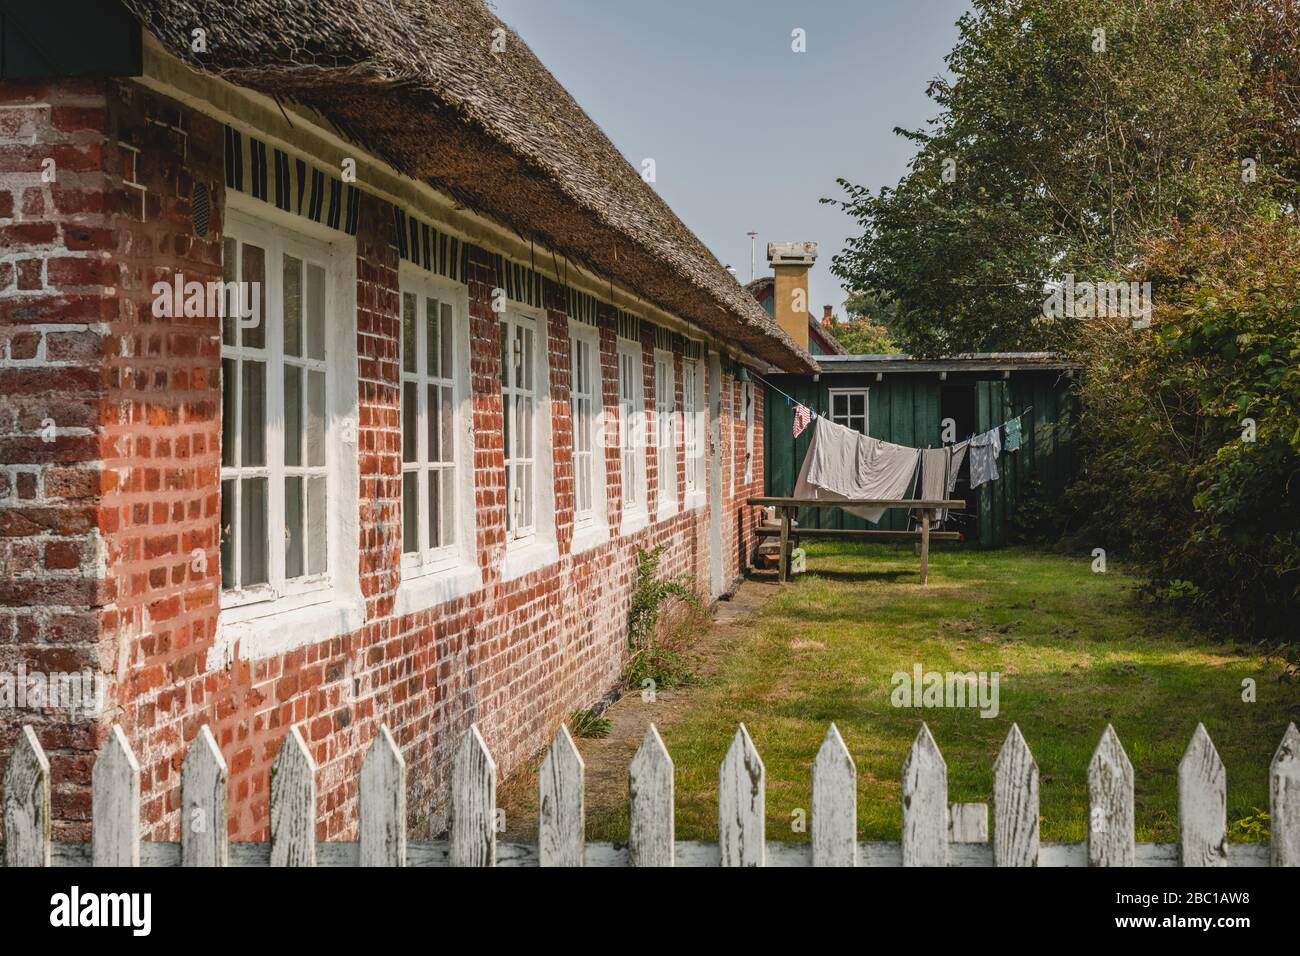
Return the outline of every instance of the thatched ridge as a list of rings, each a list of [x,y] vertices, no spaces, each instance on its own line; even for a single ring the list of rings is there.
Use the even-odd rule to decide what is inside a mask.
[[[634,291],[637,295],[786,370],[811,371],[817,366],[767,315],[660,198],[526,46],[478,0],[124,0],[166,48],[189,63],[247,87],[293,99],[321,113],[359,144],[401,171],[450,194],[470,208]],[[191,52],[191,30],[205,30],[207,53]]]

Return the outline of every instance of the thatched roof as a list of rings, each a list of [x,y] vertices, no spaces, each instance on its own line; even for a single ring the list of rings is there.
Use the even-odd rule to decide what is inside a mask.
[[[354,141],[401,171],[446,192],[470,208],[634,291],[638,296],[735,344],[753,355],[790,371],[815,369],[812,358],[784,334],[661,199],[527,47],[478,0],[124,0],[165,47],[183,60],[242,86],[290,98],[321,113]],[[191,30],[205,29],[207,53],[191,52]],[[493,53],[493,38],[504,36],[505,51]]]

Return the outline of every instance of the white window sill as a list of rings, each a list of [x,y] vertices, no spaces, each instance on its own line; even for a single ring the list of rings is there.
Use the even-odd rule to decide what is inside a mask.
[[[236,659],[247,660],[276,656],[301,646],[331,639],[357,630],[365,624],[365,604],[360,595],[345,597],[337,595],[324,601],[297,607],[276,609],[279,602],[267,602],[261,605],[249,605],[223,610],[219,616],[216,640],[209,651],[207,667],[211,670],[220,669]],[[249,616],[255,608],[265,612],[255,616]]]
[[[396,594],[393,612],[394,616],[404,616],[426,610],[436,606],[468,595],[482,588],[482,571],[477,565],[458,564],[435,572],[417,573],[406,571]]]
[[[656,516],[657,521],[667,520],[677,514],[677,502],[675,496],[670,498],[661,498],[657,505]]]
[[[707,493],[703,490],[688,491],[685,497],[684,511],[691,511],[705,506],[707,499]]]
[[[558,547],[555,539],[545,538],[535,538],[526,542],[507,544],[501,568],[502,580],[507,581],[519,578],[559,560]]]
[[[623,511],[620,529],[620,535],[628,535],[644,529],[649,523],[649,517],[647,511],[641,507]]]
[[[575,529],[569,552],[575,554],[590,550],[609,540],[609,525],[603,521],[592,521]]]

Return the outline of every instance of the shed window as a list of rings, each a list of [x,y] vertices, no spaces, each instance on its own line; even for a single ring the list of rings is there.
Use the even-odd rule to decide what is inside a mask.
[[[869,418],[868,413],[868,389],[832,389],[829,394],[830,400],[830,417],[833,422],[852,429],[862,434],[867,434]]]

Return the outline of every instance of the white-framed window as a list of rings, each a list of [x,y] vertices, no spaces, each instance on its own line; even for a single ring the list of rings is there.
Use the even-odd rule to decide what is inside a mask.
[[[401,276],[400,394],[402,483],[402,547],[404,571],[433,571],[460,562],[469,530],[464,527],[465,473],[472,465],[463,408],[468,390],[468,323],[456,289],[430,278],[410,273]]]
[[[683,382],[683,409],[685,476],[685,485],[688,496],[696,493],[703,494],[705,485],[704,472],[704,453],[703,386],[702,363],[699,359],[685,359],[682,364]]]
[[[867,434],[869,421],[868,406],[868,389],[829,389],[830,418],[833,422],[855,430],[862,434]]]
[[[617,377],[620,418],[619,429],[620,466],[624,512],[643,513],[646,508],[645,448],[644,441],[645,427],[644,376],[641,344],[620,339],[617,346]]]
[[[507,533],[510,540],[529,539],[535,534],[538,491],[535,453],[538,397],[538,323],[534,318],[514,312],[507,312],[501,321],[501,375],[507,503]]]
[[[656,349],[654,354],[655,372],[655,402],[657,469],[657,508],[659,512],[671,511],[675,504],[677,496],[677,464],[675,431],[676,395],[676,381],[674,357],[671,351]]]
[[[571,417],[573,440],[574,520],[576,528],[591,525],[597,512],[597,492],[603,493],[603,481],[599,480],[597,469],[605,467],[598,440],[597,420],[601,410],[599,336],[596,329],[574,323],[571,327]]]
[[[226,283],[222,338],[221,564],[224,608],[301,596],[295,603],[309,603],[314,596],[327,595],[331,585],[330,524],[340,496],[330,479],[330,449],[339,441],[338,423],[330,411],[334,356],[328,353],[335,319],[335,257],[330,246],[280,226],[229,213],[223,238],[223,270]]]

